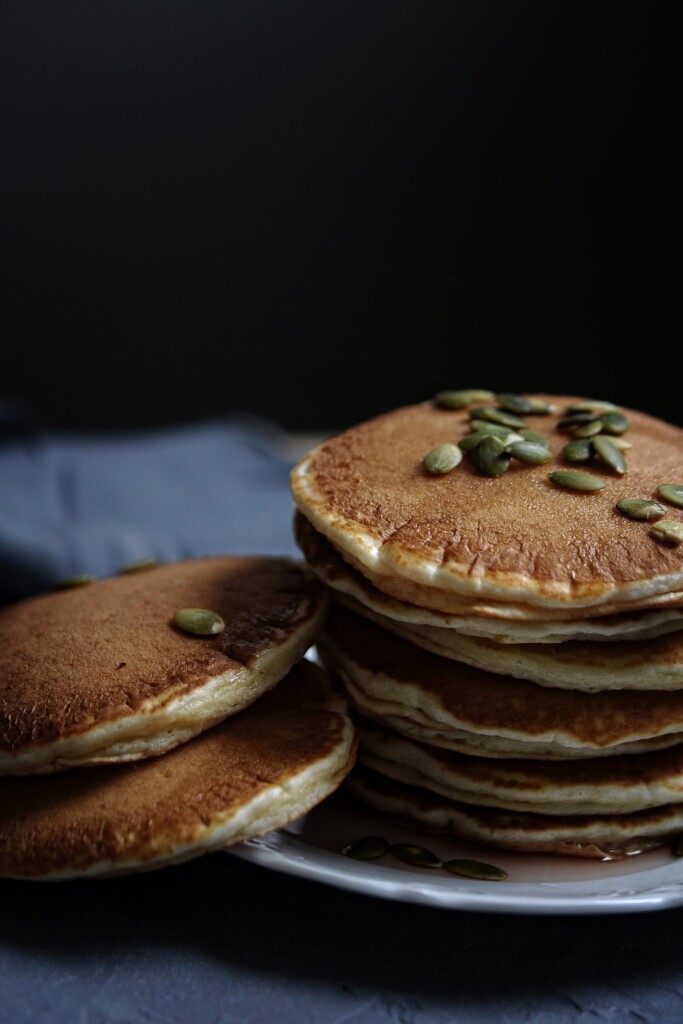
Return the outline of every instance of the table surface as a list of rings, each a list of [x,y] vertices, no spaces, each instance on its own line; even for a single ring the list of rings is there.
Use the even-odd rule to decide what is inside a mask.
[[[146,1024],[260,1022],[331,1024],[448,1024],[452,1022],[569,1022],[680,1021],[683,1017],[683,957],[680,910],[564,917],[485,913],[440,908],[364,895],[269,869],[217,851],[176,866],[119,878],[48,883],[0,880],[0,1020],[20,1024]],[[0,591],[10,600],[42,588],[51,577],[97,568],[100,572],[151,553],[170,558],[211,552],[219,542],[226,554],[255,550],[294,553],[287,472],[305,439],[283,437],[259,424],[214,423],[138,438],[107,439],[46,437],[12,430],[0,445]],[[166,498],[175,490],[179,498],[170,509]],[[151,471],[155,487],[144,483]]]

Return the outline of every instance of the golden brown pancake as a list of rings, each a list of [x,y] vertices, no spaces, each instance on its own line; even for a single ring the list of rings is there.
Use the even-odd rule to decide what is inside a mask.
[[[332,690],[322,670],[305,658],[271,691],[247,709],[160,758],[34,777],[0,779],[0,876],[40,880],[57,880],[83,876],[106,876],[158,868],[267,833],[299,817],[334,791],[354,764],[356,737],[342,699]]]
[[[135,760],[163,753],[248,706],[277,683],[310,647],[324,618],[327,592],[303,561],[269,556],[216,556],[176,562],[138,573],[106,578],[90,584],[25,600],[0,611],[0,774],[45,773],[73,766]],[[223,633],[200,637],[182,632],[172,622],[177,609],[198,607],[216,612],[226,621]]]
[[[548,471],[573,468],[560,453],[570,435],[558,428],[560,414],[529,417],[529,425],[547,436],[554,460],[538,467],[513,462],[510,469],[499,477],[483,476],[466,456],[455,470],[442,476],[429,475],[421,464],[426,453],[437,443],[460,440],[469,430],[468,410],[447,410],[429,400],[373,418],[324,441],[300,461],[291,474],[292,495],[299,510],[375,587],[402,601],[447,612],[459,612],[465,599],[543,609],[568,609],[584,618],[587,607],[616,613],[680,600],[683,584],[683,546],[660,543],[651,536],[649,523],[628,519],[616,509],[617,500],[628,497],[652,498],[661,483],[683,481],[683,430],[635,410],[624,410],[630,419],[628,472],[621,476],[600,463],[590,464],[590,471],[605,479],[603,490],[587,493],[566,490],[549,482]],[[572,396],[542,395],[561,410],[575,400]],[[672,507],[669,518],[681,519],[681,511]]]
[[[426,789],[455,801],[510,810],[559,815],[628,813],[668,804],[683,804],[683,742],[666,750],[565,763],[556,761],[495,760],[456,753],[416,741],[358,718],[356,724],[360,737],[358,763],[390,778]]]
[[[333,545],[321,534],[317,532],[301,513],[296,512],[294,526],[296,540],[306,560],[338,599],[359,612],[376,613],[412,628],[426,626],[452,630],[459,634],[484,638],[500,644],[540,643],[553,644],[574,640],[606,641],[650,638],[683,629],[683,608],[671,607],[607,615],[602,613],[583,619],[559,620],[555,610],[552,619],[538,620],[539,609],[528,609],[528,616],[512,618],[505,614],[509,609],[493,609],[497,614],[488,614],[483,606],[471,605],[459,615],[441,612],[401,601],[378,589],[360,572],[349,565]],[[598,609],[585,609],[588,615]]]
[[[538,644],[500,644],[490,639],[465,635],[453,629],[428,625],[407,623],[380,614],[356,603],[349,605],[382,627],[431,652],[484,670],[528,680],[544,686],[588,691],[630,689],[663,691],[683,688],[683,630],[647,639],[632,639],[628,641],[607,641],[600,643],[572,640],[558,645]]]
[[[616,860],[660,846],[683,831],[683,805],[671,804],[630,814],[558,816],[501,810],[455,802],[420,788],[395,781],[361,767],[354,770],[344,782],[344,788],[365,804],[404,825],[427,832],[450,835],[462,840],[520,852],[547,853],[604,860]]]
[[[545,687],[524,680],[486,672],[428,652],[334,603],[316,647],[324,664],[342,679],[354,705],[370,718],[385,723],[398,732],[450,749],[492,757],[557,758],[587,758],[653,749],[681,741],[683,730],[683,691],[603,691],[592,693]]]

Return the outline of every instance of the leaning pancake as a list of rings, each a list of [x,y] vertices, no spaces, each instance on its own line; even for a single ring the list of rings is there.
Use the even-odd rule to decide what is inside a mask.
[[[28,778],[0,779],[0,876],[41,880],[58,880],[81,876],[104,876],[158,868],[246,840],[285,825],[334,792],[349,771],[355,756],[355,734],[343,702],[332,690],[321,669],[304,659],[275,688],[247,709],[164,756],[126,765],[115,765]]]
[[[316,647],[325,666],[343,680],[353,704],[368,717],[386,724],[395,730],[440,746],[488,757],[560,758],[587,758],[653,749],[675,744],[683,738],[683,691],[603,691],[591,693],[539,686],[535,683],[483,671],[427,652],[341,607],[333,605]]]
[[[171,563],[143,572],[107,578],[84,586],[31,598],[0,611],[0,774],[44,773],[73,766],[134,760],[164,753],[252,703],[285,675],[312,643],[325,614],[326,594],[319,580],[304,563],[290,558],[213,556]],[[175,611],[186,608],[204,608],[219,614],[225,622],[225,631],[205,637],[184,633],[172,623]]]
[[[629,689],[665,691],[683,688],[683,631],[678,631],[648,639],[633,639],[629,641],[606,641],[599,644],[589,641],[570,641],[557,645],[535,644],[504,645],[489,639],[464,635],[453,629],[428,625],[415,625],[384,616],[356,603],[354,607],[382,627],[433,653],[462,662],[487,671],[529,680],[544,686],[588,691]]]
[[[560,643],[569,640],[609,641],[648,638],[683,629],[683,609],[672,607],[607,615],[601,614],[591,618],[567,620],[543,620],[484,614],[483,608],[470,607],[467,614],[450,614],[404,602],[378,589],[360,572],[350,566],[332,544],[309,523],[298,511],[295,516],[295,536],[307,562],[334,592],[337,598],[358,611],[374,612],[410,626],[430,626],[453,630],[461,634],[481,637],[500,643]],[[533,614],[538,615],[539,609],[533,609]]]
[[[653,540],[648,523],[630,520],[615,509],[618,500],[629,497],[651,498],[660,484],[683,480],[683,430],[653,417],[628,409],[628,473],[622,474],[591,464],[591,471],[606,480],[603,489],[585,494],[556,486],[548,478],[548,471],[571,468],[561,455],[569,434],[558,428],[559,414],[532,417],[528,424],[546,436],[553,459],[540,466],[513,462],[509,470],[498,477],[483,475],[467,457],[452,472],[436,476],[425,471],[422,461],[429,450],[442,442],[458,442],[469,430],[468,411],[443,409],[428,400],[381,415],[325,440],[298,463],[291,473],[292,494],[299,510],[337,549],[379,589],[409,603],[458,613],[463,599],[493,601],[549,609],[631,610],[680,599],[683,588],[683,547]],[[536,396],[562,408],[576,401],[568,396]]]
[[[358,763],[390,778],[426,789],[455,801],[510,810],[559,815],[628,813],[672,803],[683,803],[683,743],[662,751],[562,763],[558,761],[493,760],[459,754],[412,740],[359,719],[356,723],[360,737]]]
[[[395,781],[362,768],[351,773],[344,784],[346,790],[374,809],[411,827],[452,836],[465,841],[523,852],[536,852],[605,860],[616,860],[657,847],[683,831],[683,805],[673,804],[625,814],[558,816],[501,810],[455,802],[420,788]]]

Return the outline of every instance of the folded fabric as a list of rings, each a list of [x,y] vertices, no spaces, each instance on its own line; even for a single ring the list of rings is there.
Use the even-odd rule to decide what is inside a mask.
[[[298,554],[292,534],[293,505],[289,489],[289,471],[294,461],[286,447],[287,435],[276,426],[255,418],[238,416],[131,434],[76,434],[48,431],[32,426],[24,411],[0,402],[0,601],[4,603],[44,591],[63,579],[81,574],[110,575],[126,564],[151,557],[166,561],[209,554]]]

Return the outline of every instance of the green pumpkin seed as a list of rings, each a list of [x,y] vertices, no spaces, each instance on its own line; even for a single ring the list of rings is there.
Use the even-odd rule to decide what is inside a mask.
[[[683,540],[683,522],[672,520],[662,519],[651,527],[650,533],[658,540],[674,545],[680,544]]]
[[[621,475],[625,474],[627,470],[626,462],[622,453],[612,442],[609,438],[603,435],[600,435],[593,438],[593,445],[597,455],[607,465]]]
[[[560,419],[557,424],[558,428],[563,429],[578,426],[583,424],[597,421],[599,417],[593,413],[586,412],[582,413],[578,413],[566,416]]]
[[[678,857],[683,856],[683,834],[674,839],[671,845],[671,851],[673,855]]]
[[[540,444],[549,447],[549,441],[546,435],[532,429],[524,428],[519,431],[519,432],[523,439],[536,444]]]
[[[605,401],[594,400],[584,400],[568,405],[564,410],[566,414],[571,414],[587,412],[595,413],[619,411],[619,407],[613,403]]]
[[[434,401],[442,408],[457,409],[461,409],[475,402],[489,402],[494,400],[494,396],[493,392],[483,389],[467,389],[463,390],[448,390],[439,392],[435,397]]]
[[[462,451],[467,453],[471,453],[485,436],[491,436],[483,431],[477,431],[464,436],[460,440],[459,438],[458,445]]]
[[[443,863],[443,867],[450,872],[462,876],[480,880],[497,881],[505,880],[508,876],[507,872],[500,867],[476,860],[463,858],[449,860]]]
[[[457,445],[450,443],[442,443],[432,448],[425,456],[423,460],[423,466],[428,473],[435,475],[442,475],[448,473],[458,466],[462,459],[462,454],[461,450]]]
[[[390,847],[391,853],[404,862],[415,866],[429,868],[438,868],[442,867],[442,862],[440,858],[431,851],[423,847],[417,845],[405,843],[397,843]]]
[[[377,859],[385,855],[390,850],[390,844],[384,837],[378,836],[368,836],[356,840],[350,843],[343,848],[344,855],[360,860],[372,860]]]
[[[504,443],[498,438],[486,434],[471,453],[472,460],[478,469],[486,475],[496,477],[505,472],[509,467],[510,457],[507,453]]]
[[[160,565],[161,563],[159,559],[153,557],[147,558],[132,562],[122,566],[117,570],[118,574],[129,574],[147,570]]]
[[[527,441],[520,441],[508,445],[506,450],[512,457],[522,462],[529,464],[538,465],[546,463],[552,458],[552,454],[547,447]]]
[[[633,447],[632,443],[627,441],[620,436],[616,436],[610,435],[610,439],[612,444],[621,450],[629,450]]]
[[[499,424],[514,429],[522,428],[527,426],[526,422],[518,416],[492,406],[478,406],[471,410],[469,415],[471,419],[480,419],[490,422]]]
[[[532,398],[527,399],[532,407],[528,411],[528,415],[549,415],[557,412],[557,408],[556,406],[541,399]]]
[[[495,398],[501,408],[508,412],[515,414],[525,414],[533,411],[534,407],[533,403],[523,395],[514,393],[497,393]]]
[[[666,513],[665,507],[658,502],[651,499],[629,498],[619,499],[616,506],[619,511],[629,518],[640,520],[654,520],[662,518]]]
[[[495,396],[501,408],[510,413],[522,415],[542,415],[549,414],[556,411],[556,407],[542,400],[517,394],[509,393],[500,393]]]
[[[480,432],[498,437],[506,443],[510,443],[514,440],[522,440],[522,436],[516,432],[505,426],[483,420],[479,420],[475,419],[470,422],[470,429],[474,432]]]
[[[80,574],[57,581],[53,584],[51,589],[55,591],[69,589],[95,582],[96,578],[95,576],[88,574]]]
[[[612,435],[619,435],[625,432],[630,427],[630,421],[622,412],[606,412],[600,416],[603,432]]]
[[[601,433],[603,426],[601,419],[597,419],[580,424],[573,430],[573,436],[578,439],[586,439],[594,437]]]
[[[667,501],[679,507],[683,507],[683,485],[679,484],[670,483],[658,486],[657,493]]]
[[[571,462],[581,462],[588,461],[594,454],[593,441],[590,439],[576,439],[564,445],[562,452],[565,458]]]
[[[224,620],[216,613],[210,610],[198,608],[186,608],[175,611],[173,619],[176,625],[185,632],[197,635],[211,635],[221,633],[225,628]]]
[[[605,485],[605,481],[591,474],[570,470],[564,471],[553,471],[547,475],[551,482],[561,487],[583,492],[596,491],[602,489]]]

